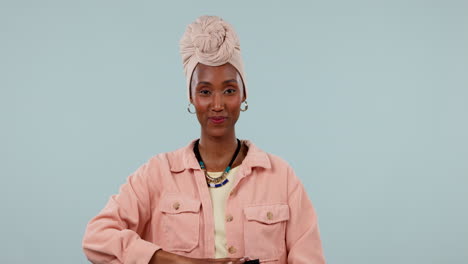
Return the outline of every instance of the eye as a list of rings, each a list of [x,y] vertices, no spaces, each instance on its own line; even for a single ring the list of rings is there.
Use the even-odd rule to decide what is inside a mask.
[[[235,91],[237,90],[233,88],[229,88],[225,90],[225,93],[230,94],[237,92]]]
[[[202,95],[209,95],[211,92],[207,89],[202,89],[198,92]]]

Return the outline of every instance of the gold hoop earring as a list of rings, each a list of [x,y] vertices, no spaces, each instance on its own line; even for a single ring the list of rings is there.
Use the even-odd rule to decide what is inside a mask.
[[[245,107],[243,109],[241,106],[240,110],[244,112],[248,110],[248,105],[247,101],[242,102],[245,103]]]
[[[189,103],[187,109],[187,111],[191,114],[195,114],[196,112],[197,111],[192,112],[190,109],[190,105],[194,105],[191,103]]]

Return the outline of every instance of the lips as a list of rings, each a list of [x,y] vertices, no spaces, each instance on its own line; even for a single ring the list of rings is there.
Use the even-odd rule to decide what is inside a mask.
[[[212,116],[214,117],[209,117],[209,120],[214,123],[216,124],[220,124],[224,122],[227,118],[223,116]]]

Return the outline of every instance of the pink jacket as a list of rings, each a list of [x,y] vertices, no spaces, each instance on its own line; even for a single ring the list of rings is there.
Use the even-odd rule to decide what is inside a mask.
[[[151,158],[128,177],[127,182],[120,187],[119,194],[111,196],[105,208],[88,223],[84,236],[82,245],[87,258],[94,263],[124,263],[147,264],[156,250],[161,249],[181,255],[197,258],[214,258],[214,222],[210,194],[202,171],[193,152],[194,139],[187,146],[172,152],[158,154]],[[280,157],[262,151],[249,141],[244,140],[249,147],[247,155],[240,166],[231,192],[226,204],[226,234],[229,256],[234,258],[247,256],[253,259],[260,259],[260,263],[301,264],[321,264],[325,263],[318,226],[318,220],[313,206],[302,184],[290,166]]]

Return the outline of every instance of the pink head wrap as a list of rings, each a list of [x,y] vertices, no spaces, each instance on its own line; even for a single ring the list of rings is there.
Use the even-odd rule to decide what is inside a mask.
[[[200,63],[211,66],[217,66],[229,63],[235,67],[239,73],[243,82],[245,99],[247,96],[247,91],[244,70],[240,50],[240,43],[237,35],[232,26],[217,16],[201,16],[194,22],[188,25],[186,30],[180,41],[180,51],[182,58],[186,80],[188,98],[190,101],[190,87],[192,74],[197,64]]]

